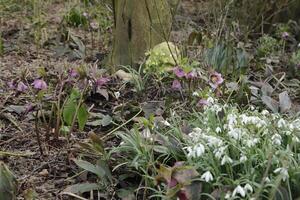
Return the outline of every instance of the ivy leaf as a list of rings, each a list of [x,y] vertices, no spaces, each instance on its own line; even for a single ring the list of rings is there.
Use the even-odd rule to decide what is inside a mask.
[[[83,130],[85,126],[89,116],[88,110],[86,105],[84,104],[82,104],[79,109],[78,112],[77,118],[78,120],[79,129],[82,130]]]

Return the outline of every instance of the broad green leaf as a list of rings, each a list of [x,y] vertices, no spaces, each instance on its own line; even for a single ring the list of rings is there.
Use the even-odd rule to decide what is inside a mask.
[[[106,175],[106,173],[104,169],[99,166],[95,165],[92,164],[92,163],[82,160],[73,159],[73,160],[76,164],[78,166],[83,169],[95,174],[100,178],[104,178]]]
[[[88,110],[86,105],[84,104],[82,104],[79,109],[78,112],[77,118],[78,120],[79,129],[82,130],[84,129],[84,125],[85,126],[89,116]]]
[[[63,111],[63,119],[65,123],[69,126],[71,126],[73,119],[74,116],[76,111],[76,102],[75,104],[74,99],[70,98],[69,98],[64,106]]]
[[[101,124],[103,125],[101,126],[108,126],[110,123],[111,125],[112,119],[109,115],[106,115],[102,120]]]
[[[82,193],[100,189],[100,186],[98,184],[94,183],[83,183],[81,184],[77,184],[69,186],[63,191],[66,192],[70,192],[76,194],[82,194]]]

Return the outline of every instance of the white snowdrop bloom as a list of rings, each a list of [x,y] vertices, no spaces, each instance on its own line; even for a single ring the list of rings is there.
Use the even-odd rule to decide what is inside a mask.
[[[282,128],[286,126],[286,124],[285,120],[281,118],[277,123],[278,128]]]
[[[231,193],[232,192],[228,191],[225,196],[225,199],[230,199],[231,197]]]
[[[171,125],[168,121],[164,120],[162,122],[163,125],[170,127]]]
[[[187,151],[188,151],[187,157],[193,157],[191,158],[196,157],[195,152],[192,147],[187,147]]]
[[[215,133],[219,133],[222,132],[221,128],[219,127],[217,127],[215,131],[217,132]]]
[[[205,135],[204,137],[203,135],[203,137],[207,143],[208,146],[211,147],[216,147],[221,146],[223,145],[223,141],[220,139],[214,136]]]
[[[251,112],[252,111],[256,110],[255,109],[255,108],[252,104],[250,107]]]
[[[242,137],[243,133],[242,129],[238,128],[236,128],[229,130],[228,133],[229,136],[236,140],[240,140]]]
[[[244,162],[248,160],[248,158],[244,155],[241,154],[240,161],[240,162]]]
[[[274,145],[281,145],[282,139],[282,137],[278,134],[274,134],[271,138],[273,146]]]
[[[200,96],[198,92],[193,92],[193,94],[191,95],[198,97]]]
[[[221,161],[221,165],[225,165],[226,163],[230,163],[229,164],[233,162],[231,158],[229,156],[225,155],[224,155]]]
[[[292,132],[288,130],[283,132],[285,133],[284,134],[288,136],[292,134]]]
[[[198,144],[194,147],[195,153],[196,151],[196,156],[199,157],[205,152],[205,148],[202,144]]]
[[[208,171],[204,173],[201,177],[201,179],[205,180],[205,182],[208,182],[213,181],[213,176],[210,171]]]
[[[245,197],[246,196],[246,192],[245,192],[244,188],[239,185],[234,189],[234,190],[232,194],[232,197],[234,197],[238,195],[238,193],[241,197]]]
[[[219,159],[223,156],[225,151],[227,148],[227,146],[222,146],[218,148],[213,151],[214,154],[217,159]]]
[[[267,183],[270,183],[272,181],[268,178],[270,177],[267,177],[263,180]]]
[[[250,148],[256,146],[257,143],[259,143],[259,138],[255,138],[253,139],[249,139],[245,141],[246,146]]]
[[[253,191],[253,189],[251,185],[247,183],[244,187],[244,191],[247,192],[252,193]]]
[[[120,92],[114,92],[114,94],[117,100],[118,98],[119,100],[120,94]]]
[[[234,114],[229,114],[227,117],[228,124],[228,128],[231,129],[233,129],[233,126],[235,126],[237,122],[237,116]]]
[[[284,181],[288,178],[289,178],[288,170],[285,168],[278,168],[274,170],[274,173],[278,173],[276,174],[280,173],[281,176],[282,174],[282,180]]]
[[[263,115],[268,115],[269,113],[269,111],[268,110],[264,110],[260,113]]]
[[[292,131],[296,128],[294,126],[291,122],[291,124],[289,124],[289,130]]]
[[[210,97],[209,98],[208,96],[207,101],[209,104],[214,104],[215,102],[214,98]]]

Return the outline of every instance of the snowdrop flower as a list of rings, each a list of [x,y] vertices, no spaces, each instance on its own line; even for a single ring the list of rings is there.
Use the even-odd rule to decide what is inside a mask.
[[[198,92],[193,92],[192,95],[193,96],[199,97],[200,96]]]
[[[251,185],[247,183],[244,187],[244,191],[247,192],[248,192],[252,193],[253,191],[253,189]]]
[[[286,126],[286,124],[285,120],[281,118],[278,122],[277,124],[278,128],[282,128]]]
[[[222,158],[221,165],[225,165],[226,163],[230,163],[229,164],[233,162],[231,158],[228,156],[226,155]]]
[[[282,137],[278,134],[274,134],[271,138],[273,146],[274,145],[281,145],[282,139]]]
[[[215,131],[217,132],[215,133],[219,133],[222,132],[221,128],[219,127],[217,127]]]
[[[246,192],[245,192],[244,188],[239,185],[234,189],[234,190],[232,194],[232,197],[234,197],[239,194],[241,197],[245,197],[246,196]]]
[[[194,158],[199,157],[203,154],[205,153],[205,147],[201,144],[200,143],[198,144],[197,145],[193,147],[189,147],[187,148],[188,154],[187,156],[190,157]]]
[[[214,98],[210,97],[207,98],[208,103],[212,104],[216,103],[215,102]]]
[[[263,180],[267,183],[270,183],[272,181],[268,178],[270,177],[267,177]]]
[[[298,137],[297,136],[293,136],[292,138],[292,142],[293,140],[294,142],[299,143],[300,141]]]
[[[245,143],[247,147],[251,148],[252,147],[256,145],[258,142],[259,144],[259,138],[253,138],[255,139],[250,139],[246,140],[246,143]]]
[[[289,178],[288,170],[285,168],[278,168],[274,170],[274,173],[280,173],[281,176],[282,174],[282,180],[284,181],[288,178]]]
[[[268,110],[264,110],[260,113],[263,115],[268,115],[269,113],[269,111]]]
[[[241,153],[240,162],[244,162],[248,160],[246,156],[242,154]]]
[[[223,156],[225,151],[227,148],[227,146],[221,146],[223,147],[219,147],[219,148],[214,150],[214,152],[213,152],[216,158],[219,159]]]
[[[228,191],[225,196],[225,199],[230,199],[232,194],[230,193],[232,192]]]
[[[242,138],[243,132],[240,128],[235,128],[233,129],[229,131],[228,130],[228,135],[234,139],[236,140],[240,140]]]
[[[213,181],[213,176],[210,171],[208,171],[204,173],[201,177],[201,179],[205,180],[205,182],[208,182]]]

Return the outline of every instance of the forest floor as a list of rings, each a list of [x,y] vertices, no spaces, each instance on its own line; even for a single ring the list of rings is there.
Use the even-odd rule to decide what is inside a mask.
[[[6,15],[1,16],[0,30],[4,46],[4,50],[3,54],[0,58],[0,160],[4,161],[13,172],[19,182],[18,199],[30,199],[29,196],[36,193],[38,199],[42,200],[59,199],[70,199],[70,197],[59,195],[68,185],[80,182],[84,182],[88,180],[87,173],[83,173],[75,178],[71,178],[79,172],[78,168],[71,159],[77,156],[79,151],[77,141],[85,141],[89,131],[74,133],[68,142],[65,137],[60,137],[59,140],[46,140],[45,135],[47,127],[38,127],[41,137],[41,147],[44,151],[42,156],[36,137],[37,127],[36,127],[33,114],[26,112],[27,106],[31,104],[32,99],[29,95],[17,93],[8,86],[9,82],[20,79],[20,77],[38,77],[37,72],[39,68],[44,67],[49,71],[53,70],[55,72],[66,66],[78,66],[84,64],[93,64],[99,55],[107,55],[111,37],[111,31],[109,28],[104,38],[97,40],[97,44],[92,44],[88,31],[78,28],[70,28],[73,34],[82,40],[89,55],[83,60],[73,58],[71,54],[59,56],[61,47],[56,42],[61,35],[61,24],[64,15],[67,11],[66,4],[64,1],[49,2],[41,7],[45,10],[42,11],[43,21],[46,26],[36,31],[31,10],[33,5],[27,5],[27,0],[19,5],[17,1],[8,3],[4,1],[1,6]],[[35,34],[45,34],[39,37],[46,37],[46,42],[39,46],[35,40]],[[187,35],[183,32],[177,31],[173,33],[177,39]],[[104,105],[102,108],[96,107],[93,111],[98,109],[105,113],[110,113],[110,109],[106,110]],[[123,101],[134,101],[129,94]],[[109,142],[114,146],[114,141]],[[106,41],[107,45],[103,46]]]

